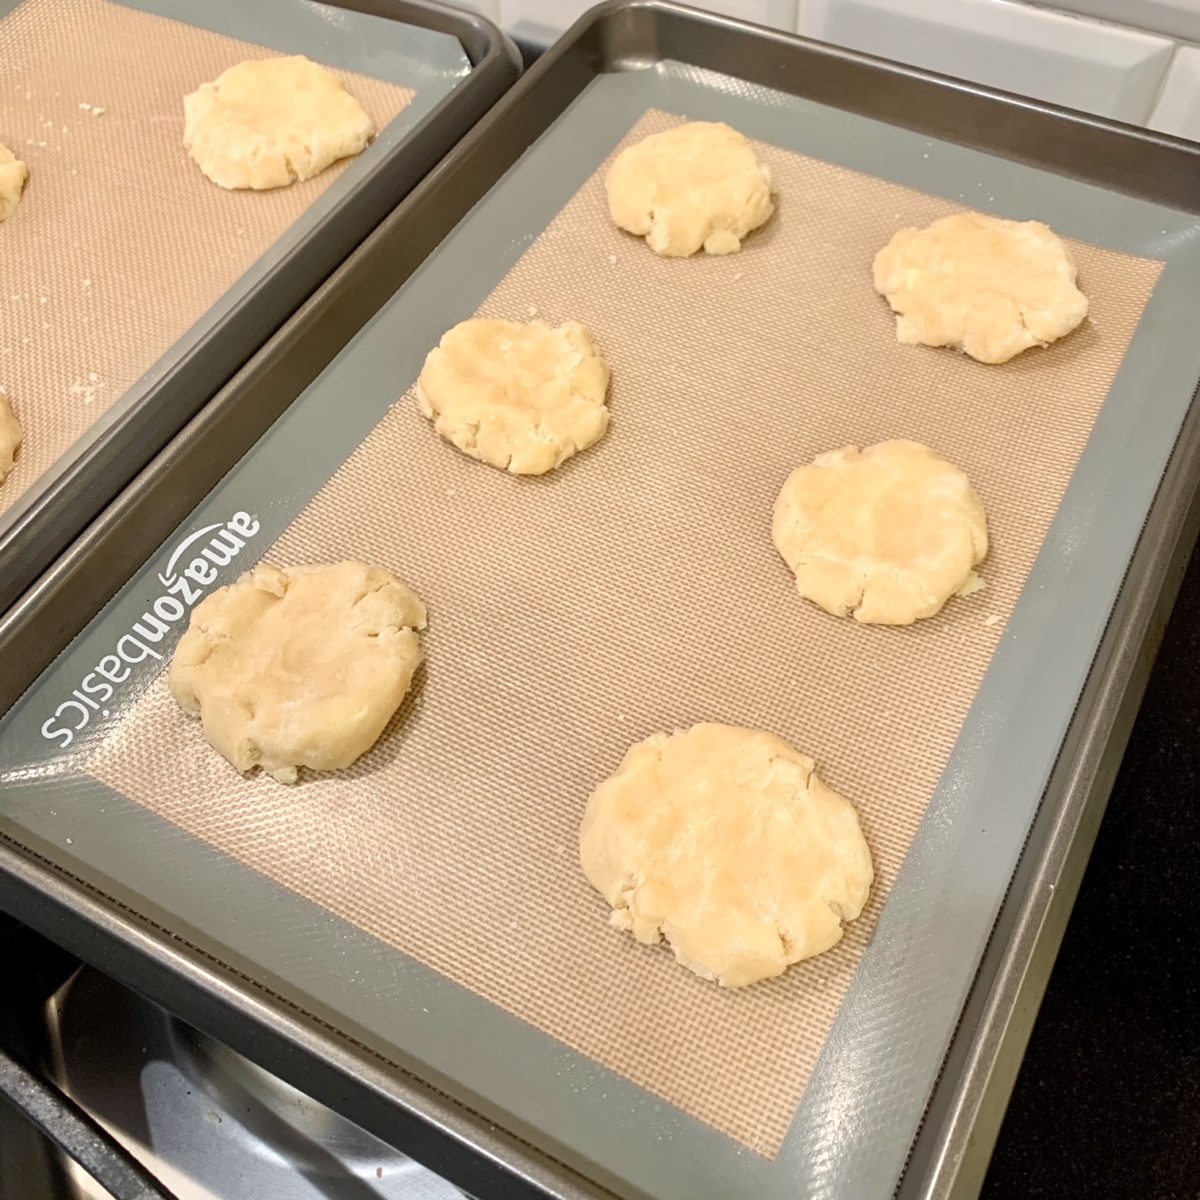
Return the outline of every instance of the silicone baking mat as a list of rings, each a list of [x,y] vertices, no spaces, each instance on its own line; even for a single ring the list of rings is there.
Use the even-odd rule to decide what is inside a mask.
[[[668,65],[597,79],[369,323],[6,719],[0,742],[6,828],[261,986],[624,1195],[875,1196],[893,1186],[1161,470],[1200,372],[1183,316],[1194,290],[1195,217],[723,78]],[[724,992],[614,929],[576,864],[578,823],[589,792],[639,737],[704,719],[767,727],[817,757],[823,776],[858,806],[879,873],[870,906],[836,950],[751,989]],[[428,603],[427,668],[380,744],[351,770],[288,787],[236,775],[167,698],[160,676],[185,619],[183,569],[207,548],[225,582],[263,556],[282,563],[360,557],[394,568]],[[988,587],[911,629],[865,629],[802,603],[770,540],[771,503],[789,470],[825,448],[899,436],[925,440],[969,472],[989,513],[993,549],[981,570]],[[871,286],[870,258],[895,230],[964,206],[1047,220],[1070,240],[1093,309],[1088,323],[1060,343],[997,367],[895,341],[893,317]],[[436,437],[408,392],[425,353],[447,326],[475,312],[584,321],[613,366],[611,430],[599,444],[544,479],[515,479],[467,458]],[[664,261],[607,221],[601,179],[615,145],[684,117],[725,118],[756,139],[779,187],[779,213],[733,257]]]
[[[29,178],[22,201],[0,230],[0,380],[25,430],[17,468],[0,487],[0,518],[129,392],[206,313],[286,234],[353,163],[346,159],[310,181],[262,193],[225,191],[205,179],[182,146],[182,97],[239,61],[273,56],[279,51],[108,0],[24,0],[0,18],[0,139],[28,164]],[[337,72],[382,131],[413,100],[414,89],[363,74]]]
[[[996,370],[955,354],[899,347],[867,271],[873,253],[900,225],[922,225],[958,206],[772,147],[760,146],[781,195],[778,216],[734,258],[663,260],[610,225],[600,168],[481,307],[484,315],[583,321],[613,366],[612,428],[598,448],[543,480],[511,480],[440,443],[408,394],[267,555],[281,564],[358,558],[385,564],[413,583],[431,606],[427,677],[416,701],[356,769],[287,791],[269,779],[242,779],[209,750],[160,682],[88,767],[103,782],[764,1154],[776,1152],[869,935],[1162,265],[1083,245],[1074,245],[1093,320],[1069,340]],[[576,862],[581,804],[633,739],[700,719],[768,727],[817,757],[824,778],[859,807],[877,867],[871,906],[837,949],[746,992],[723,992],[605,925],[606,905],[588,889]],[[900,436],[925,440],[969,472],[989,512],[993,550],[983,570],[987,591],[910,630],[865,629],[802,604],[769,538],[772,499],[791,468],[832,447]],[[650,113],[629,134],[635,139],[669,126],[668,114]]]

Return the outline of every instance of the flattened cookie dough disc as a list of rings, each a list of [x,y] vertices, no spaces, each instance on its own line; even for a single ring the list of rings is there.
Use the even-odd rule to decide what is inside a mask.
[[[658,733],[631,747],[615,775],[601,784],[589,800],[581,831],[581,864],[588,879],[613,907],[611,922],[649,945],[666,938],[680,964],[704,978],[735,988],[781,974],[790,964],[828,950],[842,938],[843,924],[859,917],[874,877],[871,857],[852,805],[818,778],[813,760],[769,733],[718,724],[700,724],[673,734]]]
[[[23,439],[22,427],[16,416],[6,395],[0,391],[0,485],[15,467],[15,458]]]
[[[1088,300],[1076,286],[1076,267],[1066,246],[1046,225],[1035,221],[1018,222],[975,213],[962,213],[939,219],[923,230],[909,228],[899,231],[874,259],[874,284],[896,313],[897,338],[901,343],[957,347],[982,363],[1004,363],[1030,347],[1047,345],[1075,329],[1088,313]]]
[[[852,616],[860,622],[903,626],[938,613],[950,596],[965,595],[983,586],[974,569],[987,554],[988,542],[985,512],[965,473],[917,442],[899,440],[880,443],[863,450],[850,446],[820,455],[788,476],[774,508],[773,537],[777,549],[794,573],[800,594],[836,616]]]
[[[415,389],[422,413],[434,421],[436,431],[470,456],[515,474],[536,475],[545,473],[596,442],[608,429],[609,411],[605,403],[610,371],[583,325],[571,321],[554,328],[539,320],[526,323],[489,319],[471,319],[450,329],[427,357]]]
[[[12,214],[20,200],[28,175],[26,164],[17,158],[8,147],[0,142],[0,223]]]
[[[183,143],[205,176],[225,189],[272,189],[314,177],[340,158],[360,154],[375,133],[371,118],[332,72],[301,55],[242,62],[184,98],[185,124]]]
[[[663,256],[688,257],[702,248],[709,254],[728,254],[740,250],[743,237],[767,221],[773,212],[770,173],[743,135],[723,123],[693,122],[650,136],[620,152],[607,174],[606,185],[610,214],[617,226],[639,236],[644,236],[651,249]]]
[[[173,657],[168,678],[173,696],[189,714],[200,716],[207,740],[242,773],[259,766],[281,783],[295,783],[300,766],[321,772],[348,767],[374,744],[404,698],[422,656],[418,632],[427,622],[420,598],[385,569],[356,562],[283,568],[261,565],[206,598],[195,610]]]

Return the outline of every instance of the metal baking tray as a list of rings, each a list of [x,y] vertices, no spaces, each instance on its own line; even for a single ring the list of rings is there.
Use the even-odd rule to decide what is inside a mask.
[[[94,179],[83,227],[55,232],[63,247],[53,261],[56,282],[49,287],[37,262],[22,267],[0,317],[6,380],[26,429],[25,457],[42,448],[37,464],[9,478],[0,494],[0,612],[11,604],[295,309],[519,75],[519,61],[511,42],[479,16],[424,0],[285,0],[269,6],[187,0],[131,0],[124,4],[82,0],[0,0],[0,17],[18,20],[24,3],[46,10],[13,29],[12,86],[0,123],[30,163],[33,178],[24,203],[4,233],[31,230],[35,216],[52,228],[72,164]],[[371,82],[383,117],[376,141],[361,157],[287,194],[224,194],[203,179],[176,144],[177,97],[204,71],[258,48],[308,56]],[[88,30],[169,58],[170,64],[134,83],[122,77],[124,50],[92,60],[81,81],[37,58],[62,38],[73,53],[80,22]],[[135,240],[145,260],[163,256],[160,280],[181,318],[137,315],[150,301],[124,275]],[[178,273],[171,222],[192,220],[203,262],[223,263],[212,281]],[[13,385],[13,365],[25,356],[40,394],[24,401]],[[109,331],[89,349],[79,344],[80,321]],[[131,329],[127,347],[110,330],[115,309]],[[106,216],[110,200],[122,213],[137,212],[139,227]],[[135,155],[161,150],[173,157],[138,166]],[[132,159],[98,160],[105,145]],[[187,197],[207,206],[187,215]],[[400,93],[410,98],[392,117]],[[229,230],[216,229],[224,212]]]
[[[0,804],[0,905],[477,1193],[674,1197],[952,1195],[977,1186],[1200,515],[1193,502],[1200,476],[1199,349],[1188,325],[1197,300],[1200,151],[1188,144],[669,5],[605,4],[576,25],[105,512],[0,624]],[[87,671],[137,619],[182,545],[247,508],[262,537],[220,576],[231,579],[280,532],[395,404],[438,327],[472,311],[636,120],[652,106],[734,121],[840,167],[955,200],[967,175],[1004,209],[1034,195],[1063,234],[1165,264],[1051,525],[780,1148],[758,1154],[551,1037],[86,777],[39,732]],[[350,389],[369,346],[391,337],[395,356],[374,359],[391,381]],[[101,749],[122,718],[115,700],[80,738]],[[151,659],[130,673],[129,711],[162,670]]]

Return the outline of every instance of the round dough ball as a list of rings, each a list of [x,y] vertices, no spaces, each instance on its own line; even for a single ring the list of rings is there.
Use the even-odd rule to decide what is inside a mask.
[[[610,371],[584,327],[572,321],[553,328],[539,320],[523,323],[491,319],[471,319],[450,329],[427,357],[415,388],[421,411],[433,420],[438,433],[469,455],[517,475],[544,474],[598,441],[608,428],[609,412],[605,403]]]
[[[0,390],[0,484],[13,471],[17,452],[22,443],[23,437],[22,427],[16,416],[6,395]]]
[[[422,656],[418,632],[426,623],[425,609],[418,597],[387,570],[358,562],[280,568],[263,564],[207,597],[196,609],[171,661],[168,680],[173,696],[189,714],[200,716],[207,740],[242,773],[259,766],[279,782],[294,783],[300,766],[322,771],[348,767],[374,744],[404,698]]]
[[[1088,300],[1076,286],[1076,267],[1066,246],[1046,225],[1038,222],[1018,222],[975,213],[961,213],[937,220],[926,229],[901,229],[874,258],[874,284],[896,313],[897,338],[901,343],[958,347],[980,363],[1001,364],[1034,345],[1045,346],[1075,329],[1088,313]]]
[[[790,474],[776,500],[772,533],[777,549],[794,573],[800,594],[836,616],[852,615],[859,622],[902,626],[937,614],[951,596],[968,594],[984,586],[973,569],[987,554],[988,540],[985,513],[965,474],[920,443],[901,440],[880,443],[861,451],[853,445],[823,454]]]
[[[673,734],[656,734],[630,748],[616,774],[600,785],[589,800],[581,831],[581,862],[586,877],[614,908],[610,921],[648,945],[665,937],[682,966],[725,987],[743,986],[781,974],[790,964],[828,950],[842,938],[842,923],[860,916],[873,878],[871,857],[852,805],[819,780],[813,760],[769,733],[718,724],[700,724]]]
[[[26,164],[17,158],[8,147],[0,142],[0,223],[12,214],[20,200],[28,175]]]
[[[271,189],[313,177],[341,158],[360,154],[375,133],[371,118],[333,73],[302,55],[242,62],[184,98],[185,122],[183,143],[206,177],[225,189]]]
[[[740,251],[742,238],[768,220],[773,211],[770,173],[743,135],[723,123],[693,122],[650,136],[619,153],[606,178],[610,216],[619,227],[645,238],[652,250],[663,256],[686,257],[703,248],[709,254],[728,254]]]

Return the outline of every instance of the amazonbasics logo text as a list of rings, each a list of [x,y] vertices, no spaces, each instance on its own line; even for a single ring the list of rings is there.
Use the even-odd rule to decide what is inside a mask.
[[[190,534],[173,549],[164,570],[156,577],[165,589],[115,643],[110,653],[104,654],[41,728],[42,737],[65,749],[71,746],[80,732],[97,716],[107,718],[110,714],[109,705],[120,686],[130,679],[137,664],[164,657],[157,648],[218,580],[219,569],[231,565],[261,528],[257,519],[245,512],[237,512],[226,522],[209,525]]]

